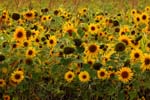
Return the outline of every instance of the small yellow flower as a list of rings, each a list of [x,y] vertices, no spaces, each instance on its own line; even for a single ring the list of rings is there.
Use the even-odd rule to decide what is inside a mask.
[[[82,82],[88,82],[90,80],[90,76],[88,72],[87,71],[84,71],[80,72],[79,76],[79,80]]]
[[[73,80],[75,76],[74,72],[70,71],[66,72],[64,77],[66,81],[70,82],[73,81]]]

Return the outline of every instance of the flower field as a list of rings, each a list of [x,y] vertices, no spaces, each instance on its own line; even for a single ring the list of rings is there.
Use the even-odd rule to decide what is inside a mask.
[[[143,0],[67,0],[49,0],[51,1],[43,0],[6,0],[4,1],[0,0],[0,100],[150,100],[150,2]]]

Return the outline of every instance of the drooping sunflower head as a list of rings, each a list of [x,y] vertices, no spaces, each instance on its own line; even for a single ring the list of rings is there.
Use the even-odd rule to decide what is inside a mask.
[[[118,42],[115,46],[114,50],[118,52],[121,52],[125,50],[126,48],[125,44],[121,42],[119,44]]]
[[[25,40],[26,40],[26,32],[24,28],[23,27],[19,27],[17,28],[16,28],[13,36],[14,38],[14,40],[21,42]]]
[[[118,78],[121,82],[126,83],[128,83],[131,79],[132,81],[133,75],[133,71],[128,67],[123,67],[116,73],[118,74]]]
[[[74,72],[70,71],[66,72],[64,77],[67,82],[69,82],[73,81],[73,80],[75,76]]]
[[[95,63],[94,63],[92,67],[93,67],[93,69],[97,70],[101,70],[100,69],[103,65],[101,63],[97,62]]]
[[[102,68],[101,69],[97,71],[97,76],[98,78],[103,80],[107,78],[108,77],[106,69]]]
[[[90,76],[88,72],[86,71],[81,71],[78,76],[80,81],[83,82],[88,82],[90,80]]]
[[[36,50],[34,48],[30,47],[29,47],[26,52],[26,57],[29,58],[27,57],[31,58],[36,56]]]

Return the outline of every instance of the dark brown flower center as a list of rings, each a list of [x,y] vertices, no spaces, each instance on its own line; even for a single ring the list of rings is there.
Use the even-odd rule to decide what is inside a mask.
[[[20,74],[16,74],[15,77],[15,79],[20,79],[21,78]]]
[[[70,29],[66,32],[68,32],[69,36],[72,36],[73,30]]]
[[[21,31],[17,33],[17,37],[19,38],[23,37],[23,33]]]
[[[149,44],[148,42],[147,47],[150,48],[150,43]]]
[[[140,57],[139,53],[136,53],[134,54],[135,58],[139,58]]]
[[[145,20],[147,16],[145,14],[144,16],[143,14],[142,19]]]
[[[104,77],[102,76],[105,76],[105,72],[102,72],[101,71],[100,76]]]
[[[144,63],[146,64],[144,65],[149,65],[150,63],[150,59],[149,58],[145,58]]]
[[[124,42],[127,46],[129,44],[128,40],[124,39],[121,41]]]
[[[1,82],[0,80],[0,84],[3,84],[2,80]]]
[[[95,29],[94,25],[93,27],[92,25],[91,30],[94,31]]]
[[[52,44],[55,42],[53,40],[49,40],[49,43]]]
[[[28,55],[32,55],[33,53],[32,49],[31,51],[30,49],[28,52]]]
[[[127,71],[123,71],[121,74],[122,78],[124,79],[128,78],[129,75]]]
[[[69,74],[68,77],[69,79],[72,78],[72,74]]]
[[[32,15],[32,13],[27,13],[26,15],[27,17],[31,17]]]
[[[83,75],[82,78],[85,79],[88,77],[85,75]]]
[[[93,53],[94,52],[97,50],[97,46],[96,45],[92,45],[89,47],[89,51]]]

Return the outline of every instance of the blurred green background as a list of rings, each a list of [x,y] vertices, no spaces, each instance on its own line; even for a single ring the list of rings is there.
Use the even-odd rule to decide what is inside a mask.
[[[106,9],[106,10],[110,8],[113,10],[118,10],[122,9],[123,10],[135,8],[141,9],[145,7],[146,6],[150,5],[150,0],[0,0],[0,9],[7,9],[11,10],[15,11],[14,10],[18,11],[23,8],[25,9],[29,8],[33,8],[39,10],[44,7],[46,7],[50,9],[55,9],[59,7],[72,7],[70,8],[75,9],[79,7],[85,6],[89,6],[94,9],[96,7],[98,7]]]

